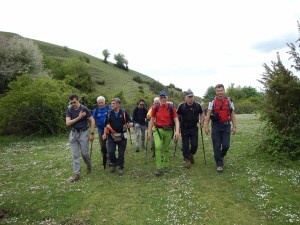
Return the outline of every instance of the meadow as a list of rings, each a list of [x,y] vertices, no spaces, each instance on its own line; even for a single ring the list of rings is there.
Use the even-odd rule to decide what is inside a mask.
[[[91,174],[86,174],[86,168],[82,160],[81,181],[74,183],[67,182],[68,177],[72,175],[72,163],[71,154],[68,144],[68,134],[48,137],[27,137],[5,136],[0,137],[0,152],[1,156],[0,173],[0,224],[138,224],[239,224],[300,224],[300,169],[299,162],[280,161],[263,153],[263,149],[257,150],[257,146],[263,135],[262,125],[257,115],[237,115],[237,134],[231,137],[231,147],[228,154],[225,158],[225,165],[223,174],[217,174],[213,156],[211,138],[203,133],[206,161],[205,165],[201,139],[201,135],[199,131],[199,147],[195,159],[195,163],[190,170],[184,168],[180,144],[180,139],[174,156],[175,144],[171,143],[171,164],[169,172],[159,177],[154,176],[155,162],[151,155],[150,150],[147,159],[144,151],[136,153],[134,143],[134,134],[131,130],[133,144],[128,140],[125,161],[124,175],[111,174],[108,167],[104,171],[98,141],[94,140],[92,156],[93,169]]]

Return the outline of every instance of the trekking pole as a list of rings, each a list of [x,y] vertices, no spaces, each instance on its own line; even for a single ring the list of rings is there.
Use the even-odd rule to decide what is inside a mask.
[[[177,141],[175,137],[175,147],[173,156],[175,157],[176,153],[178,140]]]
[[[206,166],[206,159],[204,146],[203,133],[201,125],[200,128],[202,140],[203,151],[205,163]]]
[[[91,141],[90,154],[90,161],[92,156],[92,151],[93,141]]]
[[[129,132],[130,140],[131,145],[132,147],[132,142],[130,129],[127,124],[127,128]]]
[[[146,160],[145,164],[147,164],[148,152],[148,129],[146,132]]]

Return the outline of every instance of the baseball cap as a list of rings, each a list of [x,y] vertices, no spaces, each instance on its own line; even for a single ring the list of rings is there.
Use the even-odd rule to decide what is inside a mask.
[[[163,91],[161,92],[159,92],[159,96],[168,96],[168,93]]]
[[[190,90],[189,90],[185,92],[185,96],[189,96],[187,97],[191,96],[194,96],[194,93]]]

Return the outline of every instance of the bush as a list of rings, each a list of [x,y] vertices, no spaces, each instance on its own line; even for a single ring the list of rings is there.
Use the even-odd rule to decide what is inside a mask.
[[[143,83],[143,81],[140,76],[135,76],[134,75],[133,80],[139,83]]]
[[[49,77],[39,77],[35,78],[30,75],[24,75],[19,77],[18,77],[16,81],[11,82],[9,86],[11,90],[6,96],[0,99],[1,108],[0,109],[0,128],[2,133],[27,134],[25,135],[42,134],[55,134],[66,130],[65,119],[65,114],[68,104],[68,95],[79,91],[73,88],[60,81],[53,80]]]
[[[7,88],[9,83],[17,77],[22,75],[26,73],[29,73],[34,75],[38,75],[42,74],[44,70],[43,65],[43,58],[41,53],[37,46],[30,40],[18,37],[14,37],[6,41],[0,41],[0,92],[4,92]]]

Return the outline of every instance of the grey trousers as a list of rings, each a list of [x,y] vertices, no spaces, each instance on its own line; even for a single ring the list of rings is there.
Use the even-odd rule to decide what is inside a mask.
[[[89,138],[88,140],[89,131],[87,130],[82,132],[74,131],[73,130],[70,132],[69,139],[70,147],[72,152],[73,160],[73,170],[74,174],[80,174],[81,167],[80,166],[80,150],[83,159],[86,165],[91,165],[91,161],[89,153],[88,144],[89,146]]]
[[[147,128],[146,126],[143,126],[137,123],[136,122],[134,126],[135,130],[135,135],[136,149],[140,149],[140,141],[142,146],[144,149],[145,145],[145,132]]]

